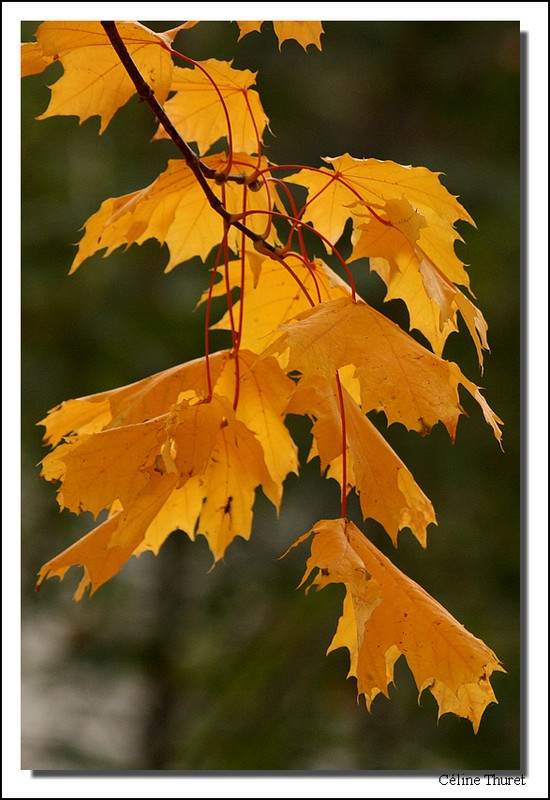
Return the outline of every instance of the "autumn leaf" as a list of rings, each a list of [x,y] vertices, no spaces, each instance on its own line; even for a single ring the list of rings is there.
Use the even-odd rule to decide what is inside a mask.
[[[175,531],[181,531],[187,534],[191,540],[195,540],[196,523],[201,511],[203,499],[203,487],[200,476],[196,475],[191,477],[180,488],[172,486],[166,499],[145,531],[142,540],[130,555],[138,557],[144,552],[150,551],[157,555],[167,538]]]
[[[483,364],[483,349],[488,349],[487,336],[487,325],[480,311],[442,272],[423,250],[419,243],[421,232],[427,225],[425,218],[413,209],[410,203],[404,199],[390,200],[382,207],[372,206],[370,214],[360,205],[355,215],[356,223],[352,239],[354,246],[349,261],[364,257],[370,258],[370,267],[379,274],[388,287],[386,300],[400,298],[406,303],[410,319],[410,327],[417,329],[425,335],[437,355],[441,355],[448,334],[458,330],[457,312],[461,313],[476,347],[479,363]]]
[[[52,95],[48,108],[38,119],[43,119],[56,115],[77,115],[81,123],[92,116],[99,115],[101,119],[100,134],[104,132],[117,110],[126,103],[135,92],[135,88],[100,22],[56,22],[42,22],[36,33],[37,42],[22,52],[24,75],[40,72],[53,61],[60,61],[65,69],[62,77],[51,87]],[[119,22],[117,27],[124,42],[136,65],[147,78],[159,101],[163,103],[169,92],[173,66],[169,48],[179,28],[161,33],[156,33],[137,22]]]
[[[320,259],[315,259],[306,265],[296,254],[289,253],[284,265],[272,259],[261,259],[255,279],[245,278],[246,285],[241,287],[241,261],[230,261],[228,265],[228,281],[231,289],[238,288],[246,295],[243,312],[243,328],[241,346],[259,354],[280,337],[278,328],[301,312],[311,308],[311,303],[350,296],[350,288]],[[219,321],[212,325],[212,329],[231,330],[231,321],[229,310]],[[225,277],[214,286],[212,297],[225,296]],[[249,276],[253,269],[249,262],[256,254],[247,253],[245,275]],[[241,300],[237,299],[233,305],[235,317],[241,314]],[[206,301],[208,292],[204,292],[201,302]]]
[[[297,449],[283,421],[288,409],[289,402],[295,390],[295,383],[286,376],[274,358],[270,358],[258,360],[252,353],[242,350],[239,355],[240,368],[239,375],[239,400],[235,414],[237,419],[243,422],[247,429],[253,432],[262,449],[266,467],[274,483],[274,489],[268,496],[279,511],[283,490],[283,482],[289,473],[298,473]],[[227,362],[216,384],[216,390],[228,397],[235,397],[237,376],[233,363]]]
[[[215,561],[222,558],[228,546],[237,535],[248,540],[252,530],[252,509],[255,498],[255,489],[261,485],[266,495],[272,500],[277,496],[276,487],[265,463],[262,447],[254,435],[243,423],[228,416],[229,424],[221,428],[216,446],[204,475],[202,484],[203,502],[197,532],[206,537]]]
[[[174,67],[170,90],[176,93],[165,104],[165,109],[173,123],[186,141],[196,142],[200,153],[205,153],[219,138],[228,137],[228,117],[230,122],[232,148],[235,152],[256,153],[268,120],[262,107],[257,91],[251,88],[255,83],[257,73],[234,69],[230,62],[209,59],[203,62],[198,62],[191,68]],[[163,127],[159,127],[154,139],[169,138]]]
[[[62,578],[68,566],[79,565],[84,567],[93,591],[112,576],[135,551],[139,553],[159,546],[177,526],[195,538],[195,526],[198,522],[197,534],[205,536],[216,562],[222,558],[227,547],[236,536],[249,539],[252,527],[252,512],[256,487],[262,485],[266,494],[276,502],[278,495],[277,488],[265,464],[262,447],[252,432],[235,417],[228,399],[214,394],[208,404],[213,413],[196,413],[200,407],[191,407],[173,433],[169,451],[173,450],[168,469],[160,448],[149,450],[150,441],[143,445],[149,456],[157,454],[150,465],[138,465],[136,457],[125,465],[121,487],[113,483],[112,474],[120,464],[107,453],[99,464],[91,463],[84,476],[80,470],[69,485],[71,493],[79,479],[81,496],[99,497],[98,486],[109,494],[102,499],[117,505],[115,515],[41,569],[39,582],[58,573]],[[104,571],[96,565],[105,555],[104,550],[115,546],[122,549],[116,550],[116,571],[109,566]],[[66,480],[66,473],[60,470],[56,473],[48,472],[50,479]],[[57,463],[66,464],[67,453],[62,443]],[[128,436],[127,426],[106,433],[111,435]],[[102,433],[93,438],[96,451],[100,453]],[[178,458],[178,444],[184,444],[183,458]],[[195,443],[195,447],[188,447],[190,430]],[[124,484],[130,484],[131,490],[123,494]],[[148,497],[147,508],[143,509],[143,497]],[[65,501],[65,485],[59,493]],[[138,482],[140,491],[132,491]],[[75,600],[83,596],[79,589]],[[134,428],[143,428],[147,423],[140,424]],[[110,520],[117,518],[116,527]],[[112,497],[118,487],[118,497]],[[93,485],[89,491],[87,480]]]
[[[273,21],[273,27],[279,42],[279,48],[281,48],[283,42],[288,39],[295,39],[307,52],[307,47],[311,44],[315,45],[320,51],[322,49],[320,37],[324,32],[321,23],[316,21]],[[239,41],[246,35],[255,31],[260,31],[264,21],[239,21],[238,24],[240,32],[239,37]]]
[[[42,462],[42,477],[61,484],[58,493],[59,504],[77,513],[87,509],[96,515],[105,507],[117,516],[116,532],[105,546],[111,547],[114,541],[132,541],[132,548],[117,552],[117,570],[134,551],[157,550],[173,529],[180,528],[193,538],[198,534],[204,535],[217,562],[235,537],[250,538],[256,487],[260,486],[278,510],[281,502],[284,480],[290,472],[298,472],[297,449],[282,421],[296,385],[284,374],[274,357],[261,360],[244,350],[234,357],[225,351],[209,356],[209,368],[214,393],[209,397],[205,358],[176,367],[127,387],[67,402],[54,410],[44,422],[49,441],[56,443],[65,438]],[[88,564],[94,541],[104,542],[105,531],[114,528],[111,522],[80,547],[74,546],[53,561],[52,575],[59,565],[81,564],[91,574],[102,574]],[[154,515],[143,515],[140,497],[146,492]],[[237,411],[232,408],[238,379],[239,391]],[[152,490],[157,485],[163,501],[157,503]],[[97,577],[90,579],[94,591],[100,584]]]
[[[62,510],[65,506],[77,514],[86,509],[95,515],[118,499],[126,509],[141,492],[149,480],[149,473],[154,467],[154,461],[167,437],[169,420],[164,416],[154,420],[70,438],[45,458],[42,465],[42,476],[49,480],[61,480],[63,485],[57,496]]]
[[[170,533],[177,528],[185,531],[191,538],[202,534],[207,540],[215,562],[222,558],[228,546],[237,535],[248,540],[252,530],[252,510],[255,499],[255,489],[261,485],[266,495],[276,504],[280,492],[269,473],[262,447],[252,431],[235,417],[232,407],[225,397],[214,395],[209,404],[218,405],[223,412],[221,422],[201,437],[200,432],[196,430],[194,451],[204,458],[206,441],[209,442],[204,467],[200,474],[179,473],[180,481],[166,500],[156,519],[151,521],[150,529],[145,532],[139,552],[148,549],[157,550]],[[188,436],[183,434],[179,441],[188,448]]]
[[[381,524],[396,546],[398,530],[408,526],[422,546],[426,547],[426,531],[428,524],[436,522],[433,506],[414,480],[411,473],[359,407],[353,397],[344,389],[343,395],[346,426],[346,442],[347,486],[343,487],[347,493],[349,488],[355,487],[359,495],[363,517],[375,519]],[[288,413],[307,414],[314,420],[312,431],[315,445],[309,456],[319,455],[322,472],[328,469],[327,475],[343,483],[342,460],[344,456],[342,448],[342,417],[334,381],[329,383],[320,378],[301,379],[288,408]]]
[[[172,475],[161,476],[155,475],[138,496],[126,514],[120,510],[80,540],[41,567],[36,588],[38,589],[44,580],[56,576],[62,580],[70,566],[83,566],[84,574],[74,594],[74,599],[78,601],[82,599],[88,586],[91,594],[117,573],[143,540],[146,531],[151,521],[159,511],[176,482],[176,477]]]
[[[470,720],[476,733],[486,706],[496,701],[490,682],[491,673],[504,670],[495,654],[482,641],[471,634],[422,588],[399,570],[348,519],[321,520],[291,547],[313,536],[310,557],[300,585],[304,584],[314,569],[319,569],[311,584],[318,590],[333,582],[345,583],[346,591],[343,612],[328,652],[345,646],[350,652],[350,675],[357,679],[358,695],[364,694],[368,709],[379,693],[389,697],[388,685],[393,682],[395,663],[403,654],[412,672],[420,695],[428,688],[439,705],[438,717],[450,712]]]
[[[238,21],[237,24],[239,28],[239,33],[238,42],[245,36],[252,32],[260,32],[264,21]]]
[[[320,36],[324,33],[321,23],[316,21],[301,21],[297,22],[289,21],[273,21],[273,27],[279,41],[279,48],[281,48],[283,42],[288,39],[295,39],[307,51],[308,44],[313,44],[320,50],[322,49],[321,45]]]
[[[457,365],[439,358],[414,340],[394,323],[363,302],[354,302],[350,297],[330,301],[297,315],[296,322],[282,324],[283,334],[266,350],[266,354],[281,353],[288,348],[287,371],[297,370],[307,377],[321,377],[330,382],[338,369],[348,364],[354,364],[361,389],[361,404],[365,412],[373,410],[384,411],[389,424],[400,422],[409,429],[425,434],[439,421],[443,422],[454,441],[458,419],[462,411],[459,400],[458,386],[463,385],[481,406],[485,417],[493,429],[496,438],[500,441],[499,419],[480,398],[479,389],[464,377]]]
[[[169,160],[167,168],[153,183],[141,190],[116,198],[109,198],[85,223],[86,229],[70,271],[75,272],[82,262],[99,250],[107,248],[104,258],[122,245],[141,244],[149,238],[155,238],[162,244],[167,243],[171,256],[164,271],[168,272],[177,265],[195,256],[205,261],[212,248],[222,241],[225,229],[223,220],[210,205],[189,166],[182,160]],[[268,193],[260,190],[255,197],[255,208],[264,212],[250,217],[247,224],[261,234],[266,228],[266,214],[272,209]],[[242,201],[242,188],[232,183],[224,187],[227,209],[239,213]],[[236,173],[245,174],[253,172],[258,161],[245,154],[233,157],[233,169]],[[228,161],[224,154],[205,157],[204,163],[213,169],[223,171]],[[239,239],[237,231],[231,229],[228,237],[230,246],[237,252]],[[221,196],[221,188],[216,186],[217,193]]]
[[[345,154],[336,158],[324,157],[324,161],[330,165],[331,169],[309,170],[305,169],[285,180],[305,186],[308,190],[310,197],[307,217],[320,232],[331,231],[327,235],[333,241],[340,237],[346,220],[351,217],[350,206],[358,201],[366,205],[372,204],[379,205],[388,201],[405,199],[428,221],[428,226],[435,225],[445,229],[453,241],[459,238],[452,224],[459,219],[473,224],[472,218],[457,200],[439,181],[439,174],[422,167],[403,166],[392,161],[384,161],[371,158],[361,160]],[[467,277],[461,265],[457,267],[460,278]]]
[[[286,179],[289,183],[296,183],[307,188],[309,196],[301,219],[308,221],[334,245],[339,241],[348,218],[353,220],[352,242],[355,246],[351,259],[367,255],[387,260],[390,254],[390,264],[403,263],[407,251],[406,242],[416,244],[420,252],[432,262],[447,281],[469,288],[470,282],[468,275],[454,249],[455,242],[463,240],[453,226],[459,219],[474,224],[469,214],[441,183],[437,174],[423,167],[403,166],[392,161],[379,161],[373,158],[358,159],[347,154],[334,158],[325,158],[331,169],[310,170],[304,169]],[[412,327],[419,327],[439,353],[444,342],[437,333],[437,326],[429,321],[429,315],[434,313],[429,306],[418,311],[413,305]],[[475,326],[474,339],[478,353],[486,344],[480,320]],[[423,289],[429,301],[439,303],[440,296],[430,291],[431,285],[425,281],[413,287]],[[390,229],[382,236],[377,223]],[[403,298],[408,303],[412,293],[406,292]],[[359,245],[362,229],[367,231]],[[365,221],[367,214],[371,220],[370,227]],[[358,206],[362,208],[362,217],[357,214]],[[383,270],[378,270],[388,285]],[[376,244],[380,245],[380,252],[376,252]],[[441,321],[445,325],[445,315]]]
[[[64,402],[49,411],[47,417],[38,423],[46,428],[44,440],[47,444],[56,445],[68,434],[90,434],[106,429],[139,423],[169,412],[181,396],[196,401],[206,398],[208,391],[206,366],[204,357],[168,369],[124,387]],[[210,356],[209,365],[211,377],[215,382],[228,355],[225,351]]]
[[[44,56],[41,46],[38,42],[31,43],[21,43],[21,77],[24,77],[43,72],[50,64],[54,62],[54,56]]]

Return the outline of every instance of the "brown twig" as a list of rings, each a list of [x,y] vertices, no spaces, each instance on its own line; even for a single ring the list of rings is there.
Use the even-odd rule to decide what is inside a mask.
[[[276,248],[266,242],[261,234],[256,233],[238,220],[234,219],[221,200],[216,195],[208,183],[207,178],[214,179],[217,175],[216,171],[203,164],[198,156],[181,136],[157,99],[151,86],[147,83],[133,60],[118,31],[114,21],[102,21],[101,24],[135,87],[139,97],[149,105],[171,139],[182,154],[185,161],[195,176],[211,207],[223,218],[226,223],[240,231],[255,244],[256,249],[268,256],[278,258]]]

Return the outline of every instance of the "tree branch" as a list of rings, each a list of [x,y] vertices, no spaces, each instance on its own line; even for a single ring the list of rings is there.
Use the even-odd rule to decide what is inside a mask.
[[[114,21],[101,21],[102,26],[134,85],[140,98],[147,103],[171,139],[182,154],[185,161],[195,176],[211,207],[223,218],[226,223],[240,231],[254,243],[255,248],[266,255],[279,259],[276,248],[266,242],[261,234],[256,233],[239,221],[234,219],[220,199],[216,195],[207,181],[207,177],[214,180],[218,173],[202,163],[198,156],[180,135],[161,105],[158,101],[152,88],[146,81],[133,60],[118,31]]]

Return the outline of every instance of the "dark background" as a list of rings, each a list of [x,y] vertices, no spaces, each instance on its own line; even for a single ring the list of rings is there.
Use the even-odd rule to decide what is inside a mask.
[[[318,519],[339,516],[338,486],[320,479],[316,461],[288,479],[280,519],[261,495],[257,500],[252,541],[236,540],[214,572],[205,540],[190,542],[184,534],[172,534],[157,559],[150,554],[134,559],[92,598],[76,605],[71,598],[81,570],[71,569],[62,584],[49,580],[37,595],[32,591],[38,567],[93,527],[92,515],[59,514],[52,486],[39,480],[36,464],[45,454],[36,422],[60,401],[120,386],[202,354],[203,310],[190,314],[208,280],[205,266],[198,260],[162,275],[168,253],[154,242],[87,261],[74,276],[66,277],[83,223],[104,199],[144,187],[176,153],[170,141],[148,143],[156,127],[149,108],[132,99],[99,138],[97,117],[79,127],[75,116],[33,121],[45,108],[60,65],[23,81],[22,108],[23,478],[23,768],[83,770],[511,770],[520,768],[520,655],[519,370],[520,336],[519,25],[512,23],[326,23],[322,52],[286,41],[280,53],[270,25],[237,43],[236,24],[206,22],[178,36],[176,47],[193,58],[234,58],[234,67],[259,70],[258,86],[273,133],[266,153],[274,162],[318,165],[321,156],[377,157],[445,172],[443,182],[476,219],[477,231],[464,224],[460,256],[468,263],[477,302],[488,322],[491,349],[482,378],[468,333],[451,336],[444,356],[458,361],[468,377],[484,386],[487,399],[505,422],[503,455],[475,404],[463,399],[470,417],[461,419],[455,446],[439,425],[426,440],[393,425],[387,436],[435,505],[439,527],[430,529],[428,550],[423,551],[407,530],[396,551],[376,523],[362,523],[352,501],[349,514],[386,554],[498,654],[508,672],[492,679],[500,703],[487,708],[477,737],[468,722],[447,714],[436,724],[436,703],[427,691],[419,708],[413,678],[401,658],[391,699],[376,698],[370,715],[356,700],[355,681],[346,681],[349,659],[344,649],[325,656],[340,612],[343,588],[337,585],[307,597],[295,589],[304,570],[305,547],[278,561],[280,554]],[[399,300],[383,305],[384,288],[361,261],[351,266],[363,296],[405,326],[407,317]],[[307,427],[292,421],[294,431],[306,450]],[[23,23],[22,41],[30,41],[38,23]],[[160,31],[178,23],[145,23]]]

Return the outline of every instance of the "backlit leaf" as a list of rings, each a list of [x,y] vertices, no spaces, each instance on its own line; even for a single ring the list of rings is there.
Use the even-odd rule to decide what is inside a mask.
[[[53,445],[58,444],[64,436],[74,433],[80,435],[98,432],[105,429],[140,423],[169,412],[180,396],[198,400],[205,398],[208,391],[205,359],[201,358],[168,369],[124,387],[64,402],[49,411],[48,416],[39,423],[46,428],[44,442]],[[225,351],[210,356],[210,368],[214,382],[223,367],[224,360],[229,356]]]
[[[261,360],[244,350],[239,353],[239,363],[225,351],[209,357],[214,395],[207,397],[207,375],[205,358],[177,367],[121,389],[71,401],[53,410],[45,422],[50,442],[66,437],[43,461],[42,475],[48,480],[60,482],[58,502],[76,513],[89,509],[95,515],[107,507],[118,522],[100,525],[81,547],[74,546],[50,563],[52,575],[59,566],[82,565],[87,569],[93,542],[103,542],[108,530],[114,538],[109,544],[131,541],[132,546],[116,552],[117,570],[134,551],[157,550],[171,532],[178,527],[194,539],[195,533],[204,535],[217,562],[236,535],[248,539],[252,529],[252,510],[258,485],[278,509],[282,498],[283,482],[289,472],[297,472],[297,450],[283,421],[294,386],[273,358]],[[147,493],[156,513],[145,517],[139,497]],[[237,377],[240,381],[237,411],[233,410]],[[152,489],[157,485],[163,501],[157,504]]]
[[[165,103],[165,109],[173,123],[186,141],[196,142],[200,153],[205,153],[221,137],[228,137],[228,124],[221,97],[230,119],[233,148],[235,152],[256,153],[268,120],[262,108],[258,93],[252,88],[257,74],[247,70],[236,70],[227,62],[210,59],[190,68],[175,67],[170,88],[176,94]],[[164,128],[160,126],[154,138],[169,138]]]
[[[43,461],[43,474],[50,480],[62,480],[63,486],[57,495],[61,508],[67,507],[77,514],[86,509],[96,515],[118,498],[125,508],[132,503],[147,483],[154,465],[154,459],[159,453],[167,435],[168,418],[163,417],[155,420],[74,437],[48,455]]]
[[[454,251],[454,243],[461,238],[454,228],[455,221],[462,220],[474,224],[470,216],[457,200],[440,182],[437,174],[423,167],[403,166],[391,161],[380,161],[376,159],[356,159],[347,154],[336,158],[325,158],[331,169],[303,170],[285,180],[308,188],[308,202],[303,219],[310,222],[334,244],[341,236],[348,218],[355,218],[351,207],[356,207],[358,202],[368,210],[372,207],[378,209],[391,200],[398,201],[405,199],[415,211],[424,217],[426,225],[420,228],[418,244],[449,280],[455,283],[469,287],[469,278],[462,263]]]
[[[345,388],[343,394],[346,423],[347,441],[346,456],[348,489],[355,487],[359,495],[363,517],[375,519],[381,524],[396,546],[398,530],[408,526],[420,543],[426,547],[426,526],[436,522],[432,504],[415,482],[411,473],[370,421],[364,414]],[[328,476],[336,478],[342,485],[342,425],[340,408],[334,381],[328,383],[319,377],[301,380],[289,406],[289,413],[308,414],[314,421],[312,432],[315,442],[311,455],[319,455],[323,472],[328,468]]]
[[[60,403],[42,422],[51,451],[42,461],[41,477],[56,484],[59,507],[102,516],[92,531],[41,568],[37,585],[78,565],[84,572],[74,598],[94,593],[132,557],[151,551],[156,554],[173,531],[205,538],[216,564],[236,537],[251,537],[256,496],[260,488],[279,513],[287,476],[299,473],[298,450],[286,425],[287,415],[300,415],[312,424],[309,460],[318,456],[323,474],[340,482],[340,519],[321,521],[295,544],[313,537],[304,582],[317,570],[312,583],[318,589],[336,581],[346,585],[344,608],[331,647],[349,649],[352,674],[369,708],[377,694],[388,694],[396,661],[404,654],[421,694],[428,687],[440,709],[470,719],[476,732],[486,706],[495,700],[489,677],[502,668],[495,654],[377,550],[346,517],[347,494],[356,490],[363,518],[379,522],[396,546],[400,530],[408,528],[424,548],[428,527],[436,522],[433,505],[380,432],[376,412],[424,436],[441,421],[453,441],[462,410],[460,392],[471,394],[500,442],[500,422],[475,384],[455,364],[441,357],[447,338],[464,322],[473,340],[480,364],[487,343],[487,323],[468,295],[469,277],[454,247],[461,238],[454,225],[474,221],[431,170],[349,155],[325,159],[323,168],[277,165],[262,156],[267,117],[256,89],[256,73],[210,57],[197,62],[171,48],[176,34],[197,24],[191,20],[159,34],[136,22],[117,22],[110,39],[100,22],[52,22],[40,25],[34,42],[21,45],[22,75],[39,74],[57,60],[64,67],[42,119],[58,114],[100,118],[100,134],[136,90],[124,66],[132,58],[142,79],[134,75],[140,96],[148,101],[160,127],[155,138],[172,138],[179,154],[147,187],[105,200],[86,222],[71,273],[96,252],[109,253],[154,238],[169,251],[166,271],[197,257],[205,263],[201,299],[205,313],[205,356],[118,388]],[[426,338],[434,353],[358,297],[350,269],[343,256],[351,263],[365,258],[387,286],[386,300],[400,298],[407,306],[410,325]],[[287,39],[321,50],[322,24],[314,21],[274,21],[280,48]],[[231,349],[212,352],[211,329],[228,331]],[[262,28],[262,21],[239,22],[240,38]],[[337,272],[316,256],[320,238]],[[221,139],[227,152],[211,152]],[[215,320],[223,298],[222,319]]]
[[[485,417],[489,416],[496,438],[500,440],[499,420],[489,408],[481,403],[479,389],[464,376],[456,364],[443,360],[420,345],[394,323],[363,302],[355,302],[350,298],[341,298],[324,303],[297,316],[295,322],[282,325],[283,334],[265,353],[289,351],[286,370],[298,370],[305,376],[313,377],[318,376],[331,381],[337,369],[348,364],[354,364],[361,387],[361,404],[365,412],[372,410],[384,411],[389,423],[400,422],[410,429],[425,434],[440,420],[444,423],[453,440],[455,436],[458,419],[462,411],[459,400],[458,385],[464,386],[481,406]]]
[[[54,56],[44,56],[41,46],[37,41],[32,43],[21,43],[21,77],[24,77],[35,74],[39,74],[45,70],[55,60]]]
[[[150,185],[139,191],[104,201],[99,209],[85,223],[86,230],[70,270],[73,274],[83,261],[99,250],[107,248],[104,258],[122,245],[141,244],[148,239],[155,238],[162,244],[167,243],[171,256],[164,271],[169,272],[176,265],[198,255],[204,262],[210,252],[223,239],[224,221],[210,205],[191,170],[183,160],[169,160],[167,169]],[[227,209],[239,213],[242,201],[242,187],[230,183],[225,188]],[[258,163],[248,155],[234,156],[233,171],[242,174],[252,173]],[[261,234],[266,228],[266,213],[248,217],[248,225]],[[224,156],[207,156],[204,161],[207,166],[222,171],[228,162]],[[269,197],[263,190],[255,195],[255,208],[267,211],[271,208]],[[236,252],[240,238],[232,228],[229,237],[230,245]],[[221,188],[214,185],[214,191],[221,196]]]
[[[246,298],[243,313],[243,333],[240,345],[254,352],[261,352],[279,337],[278,329],[283,323],[292,319],[298,314],[312,308],[305,289],[313,303],[349,296],[350,288],[320,259],[316,259],[306,266],[294,253],[286,258],[287,269],[279,262],[268,258],[262,262],[255,283],[250,278],[251,267],[246,270],[245,294]],[[231,288],[240,287],[241,267],[240,261],[231,261],[229,265],[229,283]],[[229,311],[211,328],[230,330],[231,324]],[[223,277],[215,286],[213,296],[225,295],[225,281]],[[240,299],[234,303],[234,316],[240,315]],[[206,292],[201,300],[206,300]]]
[[[253,354],[242,351],[239,356],[240,366],[240,378],[239,401],[235,416],[244,423],[248,430],[252,431],[262,447],[265,464],[274,483],[274,490],[268,496],[279,510],[283,489],[282,483],[290,472],[298,474],[297,449],[283,421],[289,401],[295,390],[295,384],[284,373],[275,359],[271,358],[258,360]],[[235,395],[236,372],[232,362],[226,362],[224,369],[216,384],[216,390],[229,397]]]
[[[410,318],[410,327],[420,330],[426,337],[437,354],[441,355],[447,336],[452,332],[458,330],[457,311],[463,316],[475,345],[481,366],[483,362],[483,349],[488,349],[486,333],[487,325],[479,309],[447,278],[422,249],[419,243],[422,228],[426,226],[425,218],[413,209],[406,199],[398,200],[389,200],[383,208],[376,209],[376,216],[357,211],[357,219],[368,219],[363,223],[356,225],[353,237],[355,244],[350,261],[363,257],[371,258],[370,265],[382,278],[388,287],[387,299],[401,298],[406,303]]]
[[[62,77],[51,87],[52,95],[48,108],[38,119],[43,119],[56,115],[77,115],[81,123],[93,115],[101,116],[100,133],[103,133],[117,110],[126,103],[135,92],[135,88],[100,22],[87,22],[83,21],[63,22],[43,22],[37,30],[36,36],[42,59],[60,60],[64,69]],[[133,60],[155,92],[160,104],[166,99],[170,86],[172,71],[172,57],[167,48],[178,29],[168,32],[170,36],[156,33],[137,22],[118,22],[117,28]]]
[[[45,579],[56,576],[62,579],[70,566],[83,566],[84,574],[74,596],[79,601],[84,595],[86,588],[90,587],[91,595],[104,583],[119,572],[121,568],[141,542],[150,523],[166,500],[176,481],[176,477],[172,475],[155,475],[150,481],[126,513],[120,510],[80,540],[44,565],[40,570],[37,585],[37,589]]]
[[[363,694],[369,709],[374,698],[381,693],[389,697],[388,687],[394,677],[394,665],[400,656],[404,655],[412,672],[420,695],[428,688],[439,705],[439,716],[450,712],[470,720],[476,733],[486,706],[496,701],[490,682],[491,673],[504,670],[496,656],[488,646],[471,634],[422,588],[399,570],[365,537],[353,523],[343,519],[320,521],[304,536],[297,541],[293,547],[313,535],[311,550],[302,584],[308,579],[314,569],[318,569],[311,585],[321,589],[331,582],[345,583],[346,591],[343,613],[329,651],[345,646],[350,652],[350,676],[356,677],[358,693]]]
[[[283,42],[288,39],[294,39],[299,42],[306,51],[309,45],[313,44],[320,50],[322,49],[321,45],[320,36],[324,33],[321,22],[315,21],[273,21],[273,27],[278,39],[280,48]],[[239,36],[239,40],[249,33],[256,31],[260,31],[264,21],[239,21],[238,24],[240,32]]]
[[[320,50],[322,49],[320,37],[324,32],[321,23],[316,21],[273,21],[273,27],[279,41],[279,47],[281,47],[283,42],[288,39],[295,39],[307,52],[307,48],[311,43]]]

